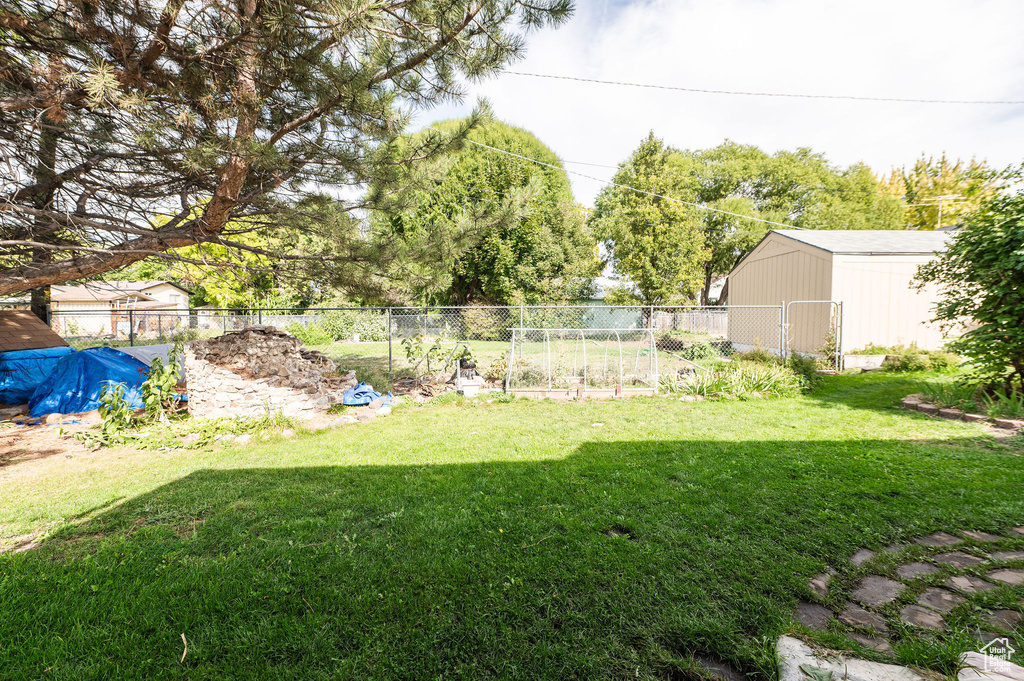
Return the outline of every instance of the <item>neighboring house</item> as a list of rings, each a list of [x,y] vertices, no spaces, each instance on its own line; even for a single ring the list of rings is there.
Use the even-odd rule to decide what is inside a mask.
[[[729,273],[730,339],[740,348],[759,345],[771,351],[779,346],[779,333],[766,323],[757,328],[739,317],[754,317],[754,313],[734,306],[773,305],[793,301],[834,301],[842,303],[842,350],[849,351],[873,344],[888,346],[913,343],[924,349],[939,349],[945,341],[939,327],[931,322],[938,293],[934,286],[919,290],[912,284],[918,268],[944,250],[952,232],[887,230],[773,230]],[[789,350],[813,354],[821,348],[830,323],[828,306],[807,304],[790,306]]]
[[[135,319],[136,333],[175,327],[187,322],[189,311],[187,290],[168,281],[97,281],[75,286],[51,286],[51,328],[65,336],[88,335],[126,335],[129,331],[129,318]],[[129,311],[144,313],[135,315]]]

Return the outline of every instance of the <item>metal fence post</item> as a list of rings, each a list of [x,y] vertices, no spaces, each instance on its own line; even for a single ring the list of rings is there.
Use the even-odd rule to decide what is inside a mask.
[[[388,360],[388,372],[389,380],[393,381],[393,364],[392,341],[393,336],[392,323],[392,308],[388,306],[387,311],[388,339],[388,351],[389,355]]]
[[[262,316],[262,308],[258,308],[258,323],[261,327],[263,325]]]
[[[779,306],[780,320],[780,358],[786,359],[786,306],[785,301],[781,301]]]
[[[134,317],[134,312],[130,307],[128,311],[129,321],[129,336],[130,346],[134,347],[135,332]]]

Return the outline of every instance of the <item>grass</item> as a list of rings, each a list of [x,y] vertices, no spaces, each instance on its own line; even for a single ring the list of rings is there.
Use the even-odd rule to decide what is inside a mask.
[[[687,403],[655,398],[606,403],[496,402],[450,398],[432,406],[401,405],[390,418],[289,441],[186,452],[103,451],[69,460],[52,458],[0,469],[0,536],[50,528],[40,549],[0,558],[0,667],[3,678],[548,679],[691,678],[694,655],[724,659],[755,678],[775,677],[774,639],[795,628],[790,616],[797,599],[809,597],[806,581],[829,565],[840,567],[860,547],[878,548],[938,529],[999,531],[1024,523],[1024,463],[1018,449],[997,443],[979,425],[937,420],[898,409],[898,399],[916,390],[920,375],[835,376],[810,396],[773,400]],[[908,632],[895,647],[899,660],[951,673],[978,614],[954,611],[949,634],[928,639]],[[985,597],[992,606],[1020,601],[1024,590],[1004,588]],[[856,574],[843,573],[834,598],[851,590]],[[839,635],[825,634],[818,640],[837,646]]]

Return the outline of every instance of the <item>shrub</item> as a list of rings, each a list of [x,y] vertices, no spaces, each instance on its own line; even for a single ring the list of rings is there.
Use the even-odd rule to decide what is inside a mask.
[[[899,372],[908,372],[929,370],[930,364],[927,354],[920,350],[915,346],[906,347],[900,346],[897,348],[893,348],[893,352],[889,353],[883,363],[883,368],[890,371]]]
[[[810,356],[801,355],[800,353],[793,353],[786,361],[787,368],[797,377],[802,391],[809,392],[818,386],[822,380],[821,376],[818,372],[818,363],[816,359]]]
[[[718,351],[710,343],[703,341],[698,341],[687,346],[682,349],[679,354],[686,359],[693,361],[712,359],[719,357]]]
[[[466,340],[507,340],[507,330],[511,327],[507,309],[471,308],[462,309],[462,319],[465,326]]]
[[[734,358],[743,361],[765,364],[776,365],[781,363],[781,358],[762,348],[758,347],[746,352],[737,354]]]
[[[947,330],[962,326],[964,319],[973,321],[960,337],[950,343],[950,349],[968,358],[973,370],[982,382],[1003,386],[1003,394],[1008,396],[1014,391],[1024,391],[1024,295],[1024,248],[1024,192],[1018,189],[1014,195],[998,195],[984,202],[977,212],[967,217],[965,225],[958,231],[941,254],[918,270],[918,287],[934,284],[940,288],[940,297],[936,307],[936,320]]]
[[[324,345],[332,343],[333,339],[329,333],[325,331],[323,327],[316,323],[305,325],[297,323],[292,323],[286,327],[286,331],[300,340],[303,345],[308,346]]]

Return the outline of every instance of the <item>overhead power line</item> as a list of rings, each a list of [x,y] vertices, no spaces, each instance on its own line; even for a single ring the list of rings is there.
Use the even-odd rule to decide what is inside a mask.
[[[973,105],[1024,105],[1024,100],[968,100],[946,99],[929,99],[843,95],[761,92],[695,88],[594,79],[578,77],[531,73],[515,71],[503,71],[507,74],[530,77],[640,88],[687,92],[701,94],[808,99],[908,103]]]
[[[696,203],[686,201],[610,181],[605,180],[574,171],[568,170],[562,167],[471,140],[467,138],[465,142],[499,153],[514,157],[563,172],[638,193],[685,205],[702,210],[723,214],[743,219],[777,226],[789,229],[805,229],[795,226],[731,212]],[[443,135],[449,134],[441,130],[429,126],[426,128]]]

